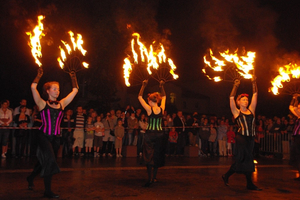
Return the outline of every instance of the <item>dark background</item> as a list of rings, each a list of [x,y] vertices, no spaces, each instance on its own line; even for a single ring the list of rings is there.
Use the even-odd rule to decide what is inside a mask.
[[[88,52],[85,59],[90,65],[90,69],[81,71],[77,74],[80,85],[80,93],[75,99],[71,106],[76,104],[88,91],[97,97],[90,105],[101,105],[104,109],[109,109],[110,103],[118,100],[115,94],[118,86],[125,87],[122,72],[123,61],[130,49],[131,33],[138,32],[145,43],[149,44],[154,40],[162,42],[166,48],[167,53],[177,66],[176,72],[181,77],[175,84],[182,85],[206,84],[212,88],[214,93],[230,92],[231,84],[223,82],[217,83],[210,82],[201,72],[204,66],[203,57],[209,48],[215,50],[244,48],[248,51],[255,51],[257,56],[255,64],[259,93],[258,114],[283,116],[287,114],[290,96],[284,95],[275,96],[268,92],[270,82],[275,76],[279,66],[291,62],[300,63],[298,53],[300,49],[300,20],[299,16],[300,6],[299,1],[270,0],[234,0],[230,1],[212,0],[100,0],[63,0],[35,0],[31,1],[11,0],[0,2],[0,89],[1,99],[9,99],[13,107],[17,107],[21,98],[28,99],[29,107],[34,104],[31,96],[30,85],[35,76],[38,67],[34,62],[28,44],[28,37],[24,32],[31,31],[36,24],[37,16],[41,14],[47,16],[43,22],[46,35],[42,40],[42,60],[44,72],[39,89],[44,82],[52,80],[59,81],[62,89],[61,96],[65,96],[71,89],[69,75],[59,68],[56,60],[59,55],[60,40],[68,41],[67,31],[71,30],[76,33],[82,33],[84,41],[84,47]],[[245,81],[240,87],[248,92],[251,84]],[[228,90],[219,89],[218,84],[228,84]]]

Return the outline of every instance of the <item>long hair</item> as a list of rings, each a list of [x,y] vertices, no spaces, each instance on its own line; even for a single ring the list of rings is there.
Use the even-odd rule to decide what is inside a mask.
[[[50,81],[52,82],[46,82],[43,86],[43,97],[46,101],[47,100],[49,96],[48,95],[47,90],[50,90],[51,86],[55,84],[57,84],[59,87],[59,83],[55,81]]]
[[[160,102],[162,99],[161,95],[157,92],[149,94],[148,95],[148,101],[151,100],[151,101],[156,103],[160,103]]]

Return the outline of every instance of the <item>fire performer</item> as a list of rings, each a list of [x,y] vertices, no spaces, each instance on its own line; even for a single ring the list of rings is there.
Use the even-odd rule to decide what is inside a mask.
[[[37,154],[38,162],[34,168],[31,174],[27,177],[28,187],[29,190],[32,190],[34,186],[33,181],[35,177],[39,174],[44,178],[44,183],[45,189],[44,196],[50,198],[59,198],[59,196],[51,191],[51,181],[52,175],[60,172],[59,168],[56,161],[56,155],[59,148],[60,142],[60,125],[63,115],[63,111],[66,106],[70,103],[78,92],[78,86],[75,72],[71,70],[70,74],[73,88],[71,93],[60,101],[56,101],[60,93],[59,86],[59,82],[49,82],[45,83],[43,88],[46,96],[48,97],[47,101],[43,100],[37,90],[37,85],[39,81],[43,74],[42,68],[39,68],[38,73],[31,86],[33,97],[36,104],[39,108],[41,115],[42,122],[42,126],[39,128],[40,132],[37,136],[38,144],[38,149]]]
[[[162,121],[163,115],[165,108],[166,96],[164,88],[164,81],[160,81],[161,94],[156,92],[148,95],[148,105],[145,101],[142,96],[145,88],[148,82],[145,79],[139,93],[138,98],[141,104],[146,111],[148,116],[148,125],[144,137],[143,154],[143,158],[147,168],[148,180],[144,186],[145,187],[149,187],[152,183],[157,182],[156,176],[157,174],[158,168],[164,166],[165,160],[165,154],[164,133],[162,127]],[[157,105],[160,103],[160,106]]]
[[[293,133],[293,138],[294,142],[292,143],[290,155],[290,162],[289,164],[296,167],[299,173],[300,173],[300,111],[298,107],[298,98],[299,94],[294,94],[291,102],[289,108],[290,110],[297,118],[294,128]],[[300,181],[300,177],[296,178],[294,179]]]
[[[235,103],[234,97],[240,84],[240,79],[235,79],[232,91],[230,95],[230,105],[231,111],[237,123],[239,128],[236,135],[235,161],[231,166],[227,173],[221,177],[227,187],[229,185],[228,181],[229,177],[235,173],[240,173],[246,175],[247,185],[247,189],[260,191],[261,189],[254,185],[252,181],[252,174],[255,170],[253,158],[253,154],[255,130],[255,110],[257,103],[257,86],[255,77],[252,78],[253,94],[252,99],[249,108],[248,107],[249,103],[248,98],[248,94],[240,94],[237,98]],[[236,105],[236,104],[239,106],[239,110]]]

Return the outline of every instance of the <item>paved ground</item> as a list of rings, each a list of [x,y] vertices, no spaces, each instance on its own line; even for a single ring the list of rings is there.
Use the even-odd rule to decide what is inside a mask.
[[[296,171],[288,166],[286,160],[281,160],[262,158],[258,159],[258,163],[253,177],[255,184],[262,188],[264,191],[250,191],[246,190],[246,183],[244,175],[234,174],[229,180],[230,186],[226,187],[221,179],[221,175],[226,172],[232,162],[232,158],[221,157],[219,158],[207,158],[167,157],[165,167],[159,169],[157,177],[159,181],[148,188],[141,187],[146,181],[147,173],[139,158],[58,158],[58,162],[62,172],[53,177],[53,181],[52,190],[60,195],[60,199],[83,199],[87,200],[92,199],[124,199],[128,200],[177,199],[255,199],[300,199],[300,182],[292,180],[298,175]],[[21,159],[10,158],[1,160],[0,171],[0,200],[13,199],[38,199],[42,198],[44,188],[43,183],[43,179],[38,177],[35,181],[35,187],[33,191],[27,190],[27,183],[25,180],[35,163],[37,158],[25,158]]]

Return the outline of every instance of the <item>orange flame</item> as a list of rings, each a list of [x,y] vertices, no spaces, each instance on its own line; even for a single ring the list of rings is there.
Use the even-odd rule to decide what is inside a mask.
[[[271,82],[272,86],[270,89],[273,93],[274,95],[278,95],[279,93],[279,89],[284,87],[282,83],[286,82],[290,82],[291,78],[299,79],[300,77],[300,66],[299,66],[296,64],[291,64],[291,63],[289,64],[279,68],[278,73],[279,71],[279,75],[277,75]]]
[[[130,75],[132,71],[132,66],[130,62],[129,58],[125,58],[124,61],[123,67],[124,71],[124,77],[126,86],[128,87],[130,86],[129,79]]]
[[[83,43],[82,36],[81,34],[77,34],[77,40],[75,40],[74,35],[75,34],[71,31],[69,31],[70,39],[72,43],[73,49],[72,49],[68,43],[62,40],[61,41],[64,45],[67,50],[67,54],[70,55],[76,51],[77,48],[81,53],[84,57],[85,56],[87,52],[82,46]],[[60,53],[60,57],[57,58],[57,60],[59,64],[62,69],[64,68],[64,63],[67,59],[66,53],[64,49],[60,46],[59,45]],[[88,68],[89,64],[85,62],[82,62],[83,67]]]
[[[144,44],[140,41],[141,36],[137,33],[133,33],[131,36],[136,37],[131,40],[131,48],[133,60],[134,64],[138,64],[140,60],[142,63],[146,63],[147,67],[148,74],[151,75],[152,73],[151,67],[152,68],[157,70],[159,68],[159,64],[166,63],[167,63],[167,57],[165,53],[165,50],[162,44],[160,44],[160,48],[158,50],[154,50],[153,45],[151,44],[148,50]],[[124,59],[124,66],[123,64],[125,82],[127,86],[130,86],[129,79],[132,69],[131,65],[132,65],[129,58]],[[171,59],[168,59],[168,63],[170,66],[170,72],[173,77],[173,79],[177,79],[178,75],[174,72],[176,68],[176,67]],[[138,54],[135,49],[136,45],[137,45],[140,52]],[[130,68],[129,66],[130,63]],[[126,72],[124,71],[127,70]],[[126,73],[126,78],[125,76]]]
[[[30,46],[31,50],[31,52],[35,60],[35,62],[40,68],[42,65],[42,64],[39,59],[40,58],[42,57],[41,48],[40,39],[44,36],[43,32],[44,28],[43,27],[43,23],[41,22],[45,17],[41,15],[39,16],[38,17],[38,24],[33,30],[33,34],[30,32],[26,32],[27,36],[28,34],[30,38],[30,42],[27,44]]]
[[[229,54],[229,50],[223,52],[219,52],[220,56],[225,59],[223,60],[219,59],[214,56],[212,50],[210,49],[209,48],[210,54],[209,56],[213,63],[207,60],[208,55],[203,57],[205,65],[208,67],[212,69],[217,72],[224,71],[224,69],[227,65],[226,62],[232,63],[236,66],[236,70],[240,75],[246,79],[251,79],[253,75],[251,73],[250,75],[250,70],[254,70],[254,66],[253,65],[255,58],[255,52],[248,51],[245,56],[238,56],[237,51],[237,49],[234,54]],[[219,77],[215,77],[211,78],[206,74],[206,69],[202,70],[210,80],[213,80],[217,82],[223,80]]]

